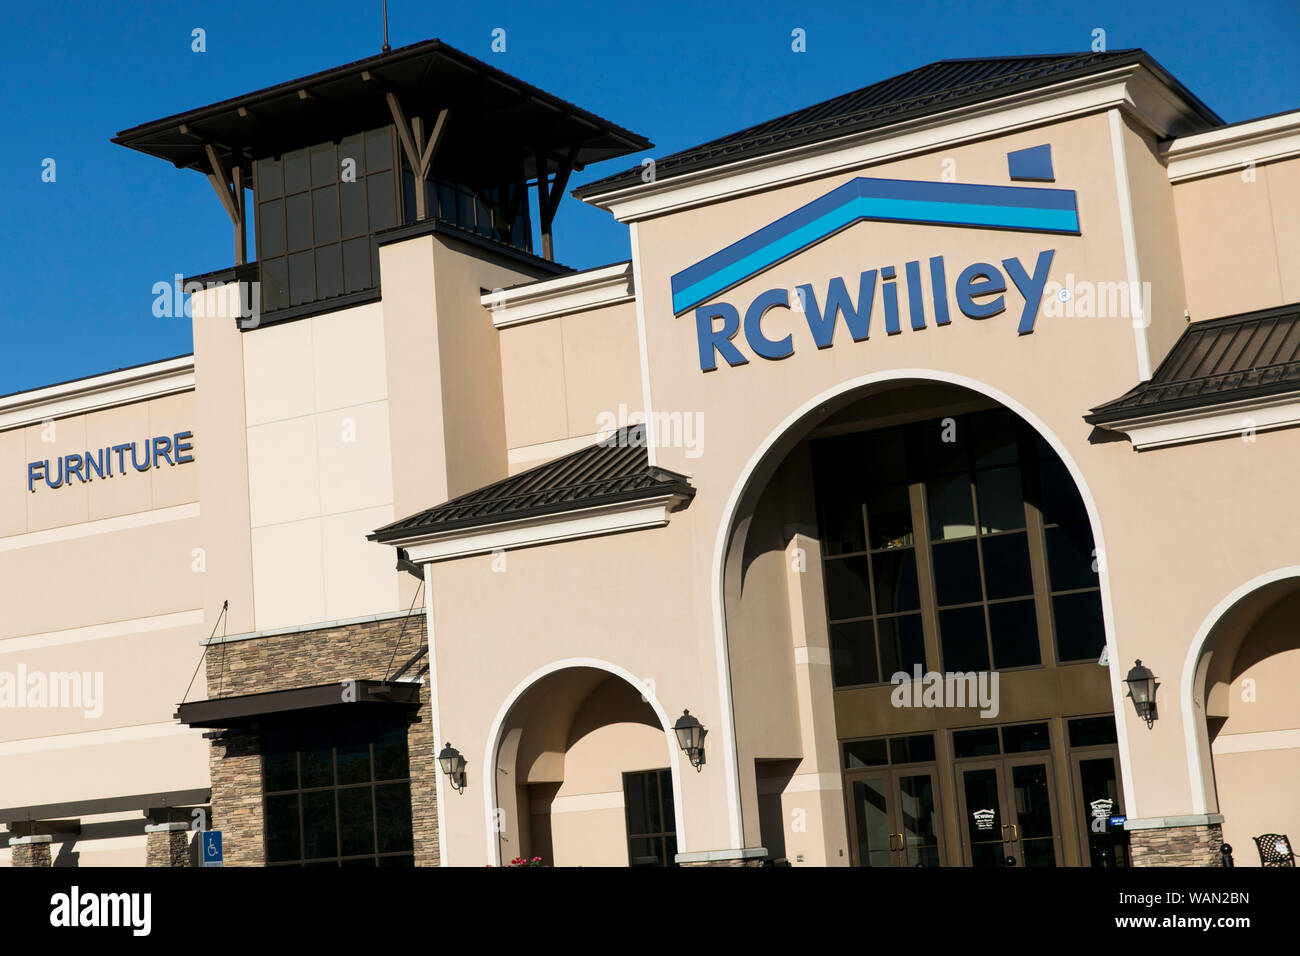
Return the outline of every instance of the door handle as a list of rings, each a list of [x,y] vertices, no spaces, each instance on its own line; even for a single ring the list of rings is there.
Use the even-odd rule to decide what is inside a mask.
[[[906,847],[905,838],[903,833],[899,831],[896,835],[898,839],[898,851],[905,851]]]
[[[1005,824],[1001,826],[1002,842],[1011,842],[1007,834],[1008,829],[1010,829],[1010,825]]]
[[[889,838],[889,848],[891,852],[900,849],[895,843],[896,834],[892,832],[888,834]]]
[[[1012,832],[1012,842],[1018,842],[1018,828],[1016,824],[1012,824],[1010,825]]]

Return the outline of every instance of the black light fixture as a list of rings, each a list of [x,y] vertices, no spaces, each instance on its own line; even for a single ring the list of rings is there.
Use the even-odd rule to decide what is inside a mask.
[[[442,769],[449,778],[453,789],[459,792],[463,790],[466,782],[465,767],[466,763],[462,754],[447,742],[437,758]]]
[[[676,722],[673,728],[681,748],[687,754],[692,766],[699,770],[703,761],[703,741],[707,732],[696,718],[690,715],[688,710],[684,709],[682,716]]]
[[[1146,721],[1148,728],[1152,727],[1154,721],[1157,717],[1155,698],[1157,682],[1154,673],[1138,659],[1123,681],[1128,685],[1129,693],[1139,717]]]

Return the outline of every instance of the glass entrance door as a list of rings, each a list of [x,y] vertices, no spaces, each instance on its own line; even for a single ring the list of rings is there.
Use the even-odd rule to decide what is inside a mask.
[[[978,867],[1013,865],[1034,867],[1057,866],[1060,858],[1059,833],[1053,796],[1051,760],[1040,755],[981,761],[964,761],[958,765],[959,795],[961,803],[963,848],[966,865]]]
[[[901,866],[934,867],[944,865],[935,771],[931,769],[896,770],[861,772],[848,775],[850,839],[853,865],[878,867]]]
[[[1129,834],[1120,823],[1111,823],[1111,819],[1124,817],[1122,790],[1119,783],[1117,751],[1112,747],[1073,753],[1072,757],[1076,804],[1080,818],[1076,822],[1083,837],[1086,863],[1094,867],[1126,867],[1130,865],[1129,850]]]

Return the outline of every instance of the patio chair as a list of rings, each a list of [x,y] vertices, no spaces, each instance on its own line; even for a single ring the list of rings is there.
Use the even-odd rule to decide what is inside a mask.
[[[1269,833],[1254,838],[1260,857],[1262,867],[1295,867],[1295,858],[1288,837],[1283,834],[1273,834]]]

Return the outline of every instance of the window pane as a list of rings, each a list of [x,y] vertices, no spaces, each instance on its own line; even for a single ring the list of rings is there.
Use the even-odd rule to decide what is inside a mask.
[[[332,731],[328,728],[312,728],[302,731],[300,749],[301,784],[304,788],[328,786],[334,783],[333,768]]]
[[[943,668],[947,671],[956,672],[984,671],[989,669],[987,638],[983,606],[971,607],[941,611],[939,617]]]
[[[266,836],[267,844],[266,853],[268,862],[300,859],[300,850],[298,800],[298,794],[283,795],[266,797]]]
[[[346,856],[374,852],[374,822],[372,806],[371,787],[355,787],[337,791],[340,827],[340,854]]]
[[[1019,466],[978,472],[976,477],[977,493],[981,532],[987,534],[1025,528],[1025,516]]]
[[[347,237],[362,235],[367,232],[366,189],[364,179],[353,182],[344,182],[339,185],[340,214],[342,225],[342,236]]]
[[[474,204],[472,195],[466,188],[460,187],[458,191],[457,214],[457,223],[464,228],[473,230],[474,226]]]
[[[370,274],[370,240],[367,236],[356,239],[346,240],[342,244],[344,290],[350,293],[364,290],[371,287]]]
[[[285,250],[285,238],[284,203],[282,199],[259,204],[259,227],[260,231],[256,251],[258,257],[281,255]]]
[[[1093,539],[1088,525],[1076,522],[1045,530],[1047,553],[1052,591],[1096,587],[1099,583],[1097,572],[1093,568]]]
[[[346,784],[370,781],[370,757],[369,728],[365,722],[354,722],[341,725],[337,728],[336,747],[336,764],[339,784]]]
[[[1007,409],[974,415],[970,421],[973,434],[973,457],[975,467],[980,468],[1018,462],[1018,418]]]
[[[843,756],[845,768],[851,769],[883,765],[888,764],[887,741],[882,738],[873,740],[851,741],[843,743]]]
[[[848,686],[879,682],[872,624],[869,620],[849,623],[830,625],[830,635],[833,681],[836,686]]]
[[[1105,644],[1104,626],[1099,591],[1092,591],[1066,595],[1057,596],[1052,599],[1055,624],[1058,657],[1062,661],[1098,659]]]
[[[318,187],[337,182],[339,169],[336,164],[334,147],[332,143],[314,145],[310,150],[310,160],[312,185]]]
[[[629,840],[629,866],[634,867],[658,866],[663,864],[663,854],[662,839],[657,837],[643,837]]]
[[[335,857],[338,853],[336,831],[334,790],[325,790],[303,793],[302,800],[304,859],[311,859],[325,857]]]
[[[1027,535],[1023,532],[992,537],[982,539],[980,543],[982,549],[987,597],[991,599],[1015,597],[1032,594],[1033,590]]]
[[[1117,743],[1116,729],[1113,716],[1107,715],[1095,717],[1073,719],[1068,721],[1069,743],[1071,747],[1087,747]]]
[[[450,183],[442,182],[438,187],[439,216],[447,221],[454,222],[456,215],[456,194],[454,188]]]
[[[818,491],[820,533],[827,555],[831,555],[862,551],[867,548],[862,513],[862,502],[859,494],[850,492],[848,488],[833,479],[824,483]]]
[[[1002,731],[1003,753],[1008,754],[1046,750],[1051,749],[1048,726],[1045,722],[1023,725],[1003,727]]]
[[[289,255],[289,275],[290,305],[296,305],[312,301],[315,297],[313,262],[314,256],[313,252],[308,251]]]
[[[657,775],[653,772],[624,773],[625,797],[629,834],[658,833],[661,829],[661,817],[658,796]]]
[[[257,161],[255,169],[255,183],[258,200],[265,200],[279,197],[283,194],[282,183],[282,164],[278,159],[268,158]]]
[[[659,790],[661,801],[661,814],[665,831],[675,831],[676,824],[672,785],[672,773],[670,769],[662,769],[658,771],[659,785]]]
[[[285,192],[287,194],[305,191],[309,185],[308,162],[308,153],[307,149],[302,149],[283,155]]]
[[[919,666],[923,673],[926,668],[923,635],[920,614],[913,614],[895,618],[885,618],[877,620],[877,629],[880,651],[882,676],[887,681],[900,671],[912,676],[914,667]]]
[[[315,250],[316,288],[316,299],[324,299],[341,294],[343,281],[341,263],[341,250],[337,244],[330,244]]]
[[[999,753],[998,732],[996,728],[959,731],[953,732],[953,741],[954,757],[961,758],[994,755]]]
[[[865,616],[871,613],[868,579],[868,559],[864,556],[829,559],[824,563],[828,601],[828,617],[833,620]]]
[[[1034,600],[992,604],[988,608],[995,668],[1008,668],[1041,664]]]
[[[932,548],[932,554],[938,604],[942,606],[974,602],[982,599],[977,550],[975,540],[935,544]]]
[[[874,554],[871,559],[874,576],[876,614],[915,610],[920,607],[915,550],[908,548],[901,550]],[[848,558],[843,561],[855,561],[860,559]]]
[[[407,782],[375,787],[376,821],[378,832],[378,852],[382,853],[413,849],[410,786]]]
[[[338,187],[334,185],[315,189],[312,193],[313,209],[313,238],[316,245],[337,241],[339,237],[339,208]]]
[[[936,475],[968,470],[969,465],[968,444],[969,419],[947,417],[926,423],[921,427],[923,459],[927,475]]]
[[[896,764],[905,763],[931,762],[937,759],[933,734],[923,734],[904,737],[891,738],[890,746],[892,762]]]
[[[287,233],[288,250],[291,252],[309,248],[312,244],[311,201],[308,192],[288,197],[286,201]]]
[[[262,740],[264,763],[265,791],[291,790],[297,787],[297,771],[296,732],[290,729],[279,729],[269,728],[263,731]]]
[[[391,168],[392,163],[391,150],[391,141],[388,127],[365,133],[367,173],[380,169]]]
[[[347,182],[344,178],[343,168],[345,161],[351,160],[350,168],[358,180],[367,172],[364,144],[364,139],[360,133],[343,138],[338,147],[338,163],[337,167],[340,183]]]
[[[286,307],[288,303],[286,261],[283,257],[272,259],[259,259],[259,278],[261,285],[262,309],[267,312]]]
[[[396,225],[396,216],[393,177],[391,170],[376,174],[367,175],[367,193],[370,231],[375,232]]]
[[[866,474],[872,483],[879,484],[905,481],[907,477],[907,460],[905,438],[905,429],[898,427],[871,433],[868,437],[868,442],[866,451],[868,463]]]
[[[969,476],[965,473],[943,478],[932,478],[926,482],[929,506],[930,535],[932,540],[939,540],[969,537],[975,535],[975,529]]]
[[[405,778],[409,776],[408,761],[407,728],[404,721],[385,721],[376,723],[374,742],[374,764],[375,780],[387,780]]]
[[[378,860],[378,867],[414,867],[413,855],[408,854],[403,855],[382,857]]]
[[[870,532],[870,545],[872,549],[884,549],[908,546],[913,543],[911,510],[907,484],[893,484],[872,488],[867,494],[867,519]]]
[[[1044,521],[1049,524],[1078,520],[1087,521],[1086,510],[1075,484],[1064,464],[1058,459],[1040,462],[1039,468],[1043,494],[1043,507]]]

